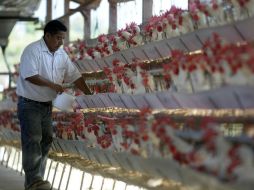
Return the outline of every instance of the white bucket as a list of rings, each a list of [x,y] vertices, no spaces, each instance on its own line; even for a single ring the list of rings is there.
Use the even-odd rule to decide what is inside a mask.
[[[75,97],[71,95],[64,92],[60,94],[59,94],[53,102],[53,106],[62,111],[73,111],[73,106],[75,99]]]

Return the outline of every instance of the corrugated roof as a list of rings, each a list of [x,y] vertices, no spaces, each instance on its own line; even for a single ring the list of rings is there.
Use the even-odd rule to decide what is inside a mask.
[[[32,16],[35,10],[37,10],[41,1],[42,0],[4,0],[0,1],[0,17],[3,16],[7,15],[8,17],[11,13],[12,15],[13,16],[18,16],[27,17]]]
[[[32,18],[33,13],[37,10],[40,4],[41,0],[1,0],[0,3],[0,21],[1,25],[0,36],[0,46],[6,46],[8,41],[8,37],[10,33],[17,21],[22,20],[20,21],[30,20],[34,20],[34,18]]]

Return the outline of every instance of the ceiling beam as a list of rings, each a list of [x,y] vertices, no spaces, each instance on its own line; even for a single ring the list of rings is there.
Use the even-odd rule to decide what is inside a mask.
[[[135,1],[133,0],[108,0],[109,2],[118,3],[126,2],[131,1]],[[70,0],[72,1],[79,4],[82,4],[86,2],[86,0]]]
[[[15,20],[20,21],[29,21],[38,22],[39,20],[39,19],[34,17],[30,17],[16,16],[0,16],[0,20],[17,19]]]
[[[81,0],[70,0],[76,3],[80,4],[85,3]]]
[[[87,9],[91,9],[86,7],[88,7],[88,6],[93,4],[93,2],[97,2],[98,3],[102,0],[86,0],[88,1],[84,1],[86,2],[82,4],[78,7],[74,9],[70,9],[66,14],[58,18],[55,19],[60,20],[62,20],[66,17],[70,16],[87,8]]]
[[[80,4],[80,6],[74,9],[70,9],[67,13],[62,16],[58,18],[55,19],[62,20],[66,17],[70,16],[85,9],[90,9],[92,8],[86,8],[90,5],[92,5],[94,3],[99,3],[102,1],[100,0],[70,0],[72,1]],[[114,3],[120,3],[124,2],[135,1],[133,0],[108,0],[109,2]]]
[[[114,3],[121,3],[126,2],[133,1],[135,0],[108,0],[109,2]]]

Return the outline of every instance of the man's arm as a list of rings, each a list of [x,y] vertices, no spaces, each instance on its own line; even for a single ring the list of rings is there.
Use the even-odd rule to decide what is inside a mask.
[[[74,81],[75,86],[79,89],[85,94],[88,95],[92,95],[93,93],[92,92],[87,85],[84,80],[83,77],[78,78],[76,81]]]
[[[64,90],[62,86],[54,83],[46,79],[39,75],[35,75],[27,78],[25,79],[33,84],[40,86],[45,86],[50,88],[54,90],[58,93],[62,93]]]

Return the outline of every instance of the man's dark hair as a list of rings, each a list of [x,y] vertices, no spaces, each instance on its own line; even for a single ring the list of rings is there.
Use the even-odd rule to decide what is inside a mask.
[[[67,27],[61,22],[58,20],[52,20],[50,21],[46,24],[46,25],[44,29],[44,36],[46,33],[55,34],[56,34],[61,31],[64,32],[68,31],[67,30]]]

